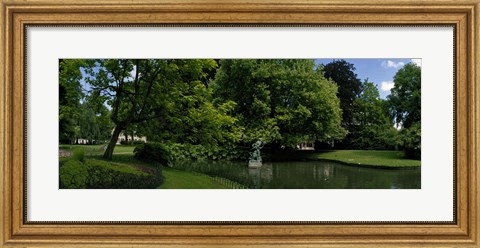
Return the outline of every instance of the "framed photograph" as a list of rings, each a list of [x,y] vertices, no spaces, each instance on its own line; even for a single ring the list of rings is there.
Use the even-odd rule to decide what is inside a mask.
[[[2,176],[1,185],[1,244],[6,247],[70,246],[74,247],[211,246],[356,247],[378,245],[389,247],[422,246],[479,247],[478,212],[478,141],[479,116],[478,29],[479,1],[350,1],[192,1],[140,1],[136,3],[120,0],[102,2],[87,0],[69,1],[2,1],[2,50],[0,99]]]

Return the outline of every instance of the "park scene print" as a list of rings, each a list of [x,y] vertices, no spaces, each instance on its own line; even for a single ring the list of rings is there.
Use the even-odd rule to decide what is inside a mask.
[[[345,59],[59,59],[59,189],[345,189],[421,189],[421,60],[413,58]]]

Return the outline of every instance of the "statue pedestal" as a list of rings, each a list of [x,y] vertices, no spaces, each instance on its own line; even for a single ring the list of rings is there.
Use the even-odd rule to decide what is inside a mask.
[[[249,161],[248,166],[250,168],[260,168],[262,166],[262,162],[260,161]]]

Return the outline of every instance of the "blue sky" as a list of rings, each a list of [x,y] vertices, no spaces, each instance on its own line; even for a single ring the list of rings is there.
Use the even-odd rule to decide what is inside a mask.
[[[413,62],[421,66],[421,59],[398,59],[387,58],[383,59],[343,59],[346,61],[353,64],[356,69],[355,72],[357,76],[362,82],[368,78],[369,81],[374,83],[377,87],[379,91],[381,99],[385,99],[390,93],[390,89],[394,86],[393,78],[397,71],[402,68],[405,64]],[[335,59],[317,59],[316,62],[318,64],[327,64],[333,61]]]

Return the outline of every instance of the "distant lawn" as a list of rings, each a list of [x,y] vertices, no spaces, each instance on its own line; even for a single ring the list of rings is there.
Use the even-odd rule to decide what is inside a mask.
[[[86,151],[86,155],[96,155],[103,154],[104,150],[104,146],[107,144],[103,144],[101,145],[59,145],[60,149],[67,150],[71,150],[75,148],[82,148]],[[114,154],[117,153],[133,153],[134,148],[135,150],[135,145],[116,145],[114,150]]]
[[[134,145],[116,145],[114,151],[114,153],[133,153],[134,150],[136,146]]]
[[[285,151],[267,154],[272,161],[304,161],[327,160],[334,161],[349,165],[370,167],[397,168],[408,168],[419,167],[421,164],[421,160],[404,159],[404,152],[402,151],[365,150],[326,150],[322,151]]]
[[[363,166],[396,167],[418,167],[421,165],[421,161],[417,160],[407,159],[404,158],[404,153],[401,151],[388,151],[366,150],[334,150],[332,151],[327,151],[316,154],[316,158],[322,159],[333,160],[353,165]]]
[[[226,187],[213,179],[204,175],[199,175],[184,171],[182,171],[167,167],[164,167],[162,173],[164,177],[164,182],[158,189],[226,189]]]

